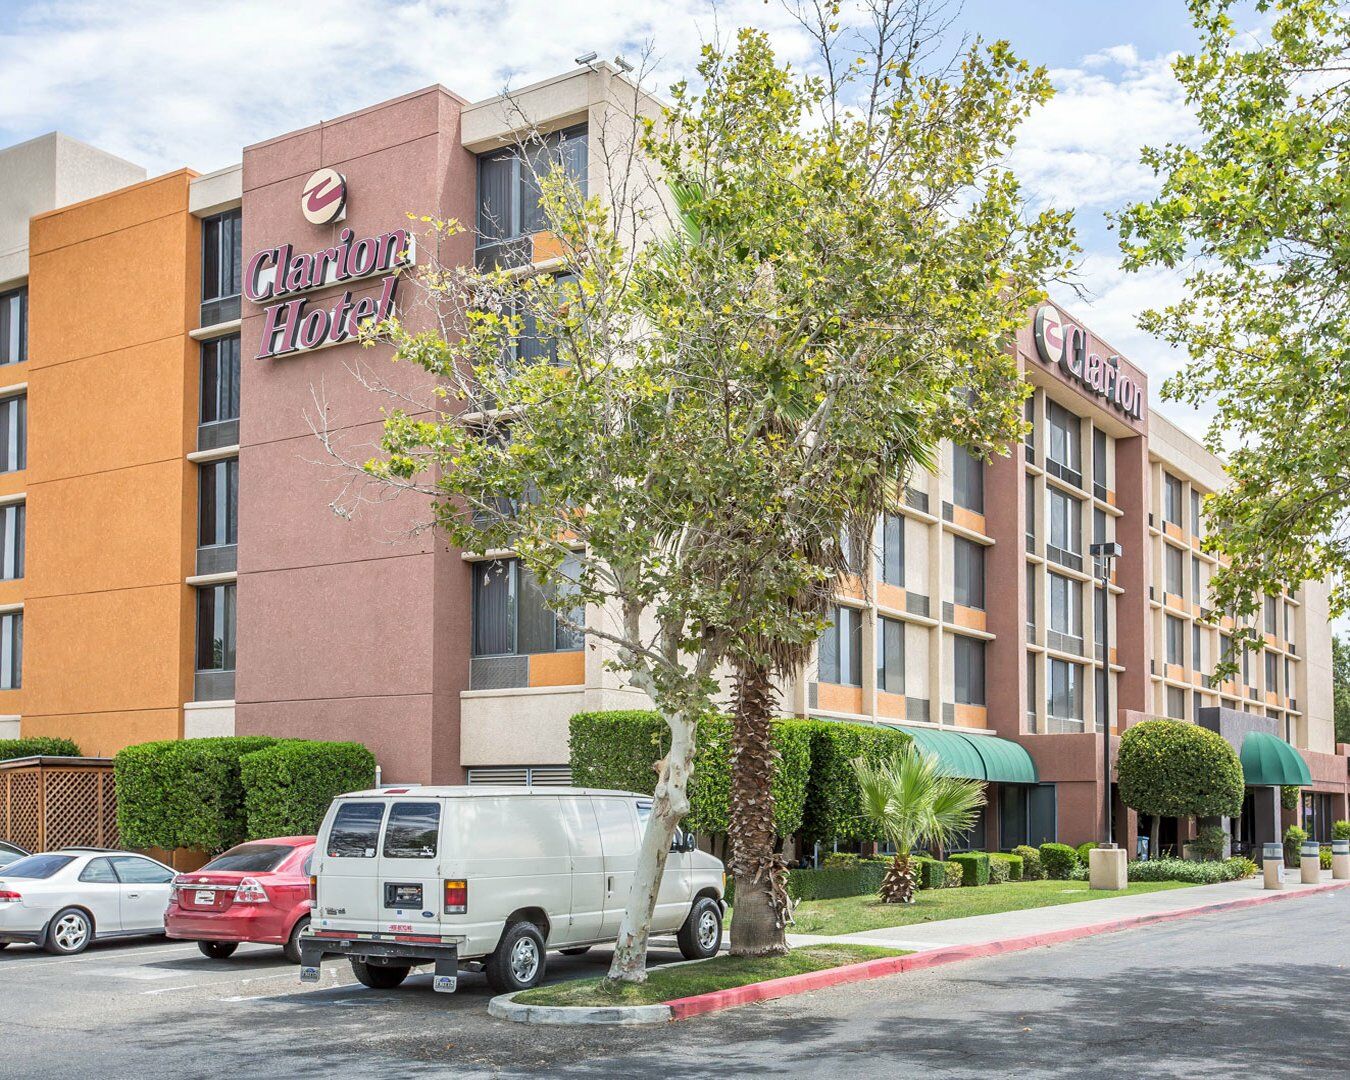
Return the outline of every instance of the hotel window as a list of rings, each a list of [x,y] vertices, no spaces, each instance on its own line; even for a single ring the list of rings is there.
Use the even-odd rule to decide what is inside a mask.
[[[1035,457],[1036,434],[1035,423],[1035,393],[1028,395],[1024,402],[1024,416],[1027,426],[1025,437],[1025,457],[1027,461],[1034,463]]]
[[[1191,667],[1196,672],[1204,672],[1202,649],[1202,633],[1199,623],[1192,623]]]
[[[1069,730],[1081,730],[1083,722],[1083,706],[1082,665],[1051,657],[1048,661],[1047,711],[1052,722],[1049,728],[1051,732]]]
[[[1177,596],[1184,596],[1184,552],[1177,548],[1170,545],[1164,544],[1165,560],[1165,592]]]
[[[1105,499],[1108,493],[1109,487],[1107,483],[1107,435],[1102,429],[1094,427],[1093,432],[1093,471],[1094,493],[1098,498]]]
[[[982,705],[986,704],[985,685],[985,641],[960,635],[953,635],[954,701],[960,704]]]
[[[201,326],[209,326],[234,320],[240,318],[240,300],[242,273],[242,210],[236,209],[202,220],[202,247]]]
[[[1166,688],[1166,711],[1168,717],[1183,721],[1186,717],[1186,693],[1184,689],[1170,686]]]
[[[1168,665],[1184,665],[1184,650],[1185,624],[1181,619],[1168,615],[1166,619],[1166,656]]]
[[[23,621],[23,612],[11,612],[0,616],[0,690],[20,689],[22,685]]]
[[[550,134],[521,148],[515,147],[481,156],[478,161],[477,260],[480,267],[521,265],[533,261],[532,244],[514,242],[547,228],[547,223],[540,204],[540,191],[535,177],[546,175],[554,165],[560,165],[585,194],[588,158],[586,125],[582,125]]]
[[[1266,650],[1264,658],[1265,678],[1265,690],[1270,693],[1278,693],[1279,689],[1278,673],[1279,669],[1279,656]]]
[[[1108,707],[1107,696],[1107,688],[1108,673],[1105,667],[1095,667],[1094,672],[1095,698],[1095,721],[1097,730],[1103,730],[1107,727],[1106,716]]]
[[[953,444],[953,501],[957,505],[981,514],[984,510],[984,463],[980,458],[964,447]]]
[[[1033,635],[1036,623],[1036,579],[1035,564],[1026,563],[1026,621],[1029,634]]]
[[[236,650],[236,584],[231,583],[208,587],[199,588],[197,594],[197,623],[196,668],[197,672],[225,672],[235,670]]]
[[[880,616],[877,621],[877,689],[891,694],[905,694],[905,628],[902,622]]]
[[[898,514],[886,513],[882,515],[880,527],[880,549],[878,553],[876,570],[878,579],[883,583],[899,587],[904,586],[904,517]]]
[[[1202,494],[1192,486],[1190,495],[1191,534],[1198,536],[1201,534],[1201,512]]]
[[[10,580],[24,577],[26,508],[23,502],[3,506],[0,510],[0,533],[3,539],[3,565],[0,569],[0,578]]]
[[[1029,652],[1026,655],[1027,687],[1027,698],[1026,705],[1029,730],[1034,733],[1036,729],[1037,709],[1038,704],[1037,689],[1036,654]]]
[[[1046,459],[1047,471],[1077,486],[1082,484],[1081,425],[1078,417],[1056,402],[1047,400],[1047,421],[1049,436],[1049,444]]]
[[[1285,642],[1292,642],[1293,638],[1292,625],[1292,621],[1293,609],[1291,604],[1286,600],[1283,605],[1283,634]]]
[[[200,354],[201,381],[200,386],[200,412],[198,442],[198,450],[211,449],[237,443],[240,408],[240,339],[237,334],[202,343]]]
[[[982,546],[961,537],[953,537],[954,567],[954,602],[958,605],[982,610],[985,605],[985,585],[984,550]]]
[[[1241,663],[1243,684],[1248,687],[1254,687],[1251,675],[1250,650],[1245,644],[1242,649],[1242,654]]]
[[[1107,591],[1094,583],[1094,642],[1099,645],[1105,645],[1105,631],[1108,614],[1108,598]]]
[[[232,458],[199,465],[199,547],[212,547],[237,544],[238,459]]]
[[[530,571],[516,558],[476,562],[473,567],[473,655],[477,657],[547,653],[582,649],[584,634],[565,623],[549,603],[550,595],[538,585]],[[573,583],[579,571],[579,562],[572,555],[564,563],[560,574]],[[567,607],[569,621],[579,625],[584,621],[584,605]],[[563,598],[576,591],[573,586],[564,586]]]
[[[1286,697],[1293,697],[1295,689],[1294,673],[1293,671],[1292,660],[1286,657],[1284,663],[1284,693]]]
[[[1036,536],[1036,479],[1033,475],[1027,474],[1024,480],[1025,506],[1025,530],[1027,550],[1034,551]]]
[[[1106,543],[1108,536],[1108,516],[1105,511],[1094,507],[1093,514],[1093,543]]]
[[[0,399],[0,472],[10,472],[26,469],[26,393]]]
[[[1083,641],[1082,604],[1082,583],[1051,572],[1048,576],[1050,604],[1049,630],[1069,640],[1051,641],[1051,646],[1072,652],[1081,652]]]
[[[819,682],[840,685],[862,686],[862,614],[857,610],[837,605],[834,609],[832,621],[820,639],[819,647]]]
[[[1047,555],[1051,560],[1076,570],[1082,570],[1082,518],[1080,501],[1055,488],[1047,488],[1049,524]]]
[[[1277,632],[1278,618],[1278,600],[1274,597],[1267,595],[1264,599],[1263,610],[1264,633],[1274,636]]]
[[[27,359],[27,287],[0,293],[0,365],[19,363]]]
[[[1192,555],[1191,560],[1191,583],[1192,587],[1191,598],[1194,603],[1201,603],[1204,598],[1202,593],[1201,582],[1202,573],[1200,559],[1196,556]]]
[[[1165,520],[1181,529],[1184,524],[1182,506],[1183,488],[1182,481],[1169,473],[1164,473],[1164,502],[1163,511]]]

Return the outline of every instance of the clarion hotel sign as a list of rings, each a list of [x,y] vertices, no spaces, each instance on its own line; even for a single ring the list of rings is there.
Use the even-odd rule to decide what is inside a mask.
[[[297,252],[291,243],[258,251],[249,260],[244,277],[244,292],[251,302],[265,306],[258,358],[275,357],[336,344],[356,336],[365,321],[381,322],[393,314],[399,269],[415,262],[414,239],[409,231],[400,228],[375,236],[358,237],[351,228],[342,228],[334,245],[309,252]],[[310,224],[321,225],[344,220],[347,192],[345,177],[333,170],[324,168],[308,179],[299,199],[302,213]],[[357,282],[384,274],[379,293],[354,300],[350,287],[331,303],[318,306],[298,294],[346,282]]]
[[[1034,323],[1034,336],[1037,352],[1044,363],[1057,365],[1063,375],[1092,394],[1104,398],[1129,420],[1141,421],[1146,409],[1146,392],[1144,387],[1120,367],[1120,356],[1114,355],[1104,356],[1089,350],[1089,336],[1083,328],[1065,319],[1053,305],[1044,304],[1037,311]]]

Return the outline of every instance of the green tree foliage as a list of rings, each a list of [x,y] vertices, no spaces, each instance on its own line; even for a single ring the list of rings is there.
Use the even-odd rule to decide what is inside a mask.
[[[1265,27],[1258,33],[1237,33],[1232,0],[1190,0],[1189,8],[1201,41],[1199,52],[1178,58],[1173,68],[1199,121],[1200,143],[1144,149],[1143,158],[1163,179],[1159,197],[1128,209],[1119,220],[1126,267],[1188,266],[1185,291],[1171,306],[1144,314],[1141,326],[1188,350],[1192,362],[1165,385],[1164,393],[1190,405],[1212,400],[1217,412],[1208,439],[1212,449],[1226,451],[1231,487],[1208,500],[1209,548],[1232,558],[1211,585],[1217,608],[1253,622],[1262,595],[1311,579],[1333,579],[1332,610],[1345,611],[1350,594],[1348,514],[1350,507],[1350,410],[1345,365],[1350,349],[1350,168],[1350,79],[1350,13],[1335,0],[1257,0],[1256,17]],[[1249,625],[1237,636],[1258,642]]]
[[[81,756],[81,751],[78,745],[70,739],[55,737],[28,737],[13,739],[0,739],[0,761],[36,756]]]
[[[316,833],[334,796],[375,786],[375,758],[369,749],[359,743],[285,740],[240,757],[240,780],[243,788],[247,838],[255,839]]]
[[[1350,743],[1350,642],[1344,641],[1338,636],[1334,636],[1332,641],[1333,651],[1333,683],[1335,738],[1338,743]]]
[[[1234,816],[1240,813],[1244,795],[1244,779],[1241,764],[1232,746],[1217,733],[1193,724],[1166,719],[1151,719],[1128,727],[1121,737],[1117,764],[1120,796],[1127,807],[1154,817],[1185,817]]]

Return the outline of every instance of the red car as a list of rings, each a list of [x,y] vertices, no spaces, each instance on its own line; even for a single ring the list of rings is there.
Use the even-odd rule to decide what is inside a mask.
[[[299,935],[310,922],[310,864],[316,838],[307,835],[252,841],[233,847],[197,871],[177,875],[165,919],[167,937],[198,942],[203,955],[221,960],[233,954],[240,942],[281,945],[288,959],[299,964]]]

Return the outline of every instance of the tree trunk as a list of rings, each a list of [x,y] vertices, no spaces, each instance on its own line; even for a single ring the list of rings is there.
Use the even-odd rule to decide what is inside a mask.
[[[786,926],[790,918],[791,903],[786,892],[787,862],[777,849],[772,784],[778,753],[772,742],[772,722],[777,699],[767,665],[739,665],[735,674],[729,836],[731,871],[735,884],[735,916],[732,922],[730,952],[737,956],[781,955],[787,952]]]
[[[910,904],[914,902],[915,882],[915,870],[909,854],[896,853],[881,885],[880,896],[884,903],[893,903]]]
[[[670,752],[661,764],[659,779],[654,792],[653,805],[642,840],[631,887],[607,979],[641,984],[647,977],[645,964],[650,926],[662,876],[676,829],[689,810],[687,787],[691,776],[695,745],[695,722],[692,716],[683,713],[666,717],[672,736]]]
[[[1161,817],[1157,814],[1151,815],[1150,834],[1150,848],[1149,859],[1157,859],[1161,857],[1160,846],[1160,831]]]

